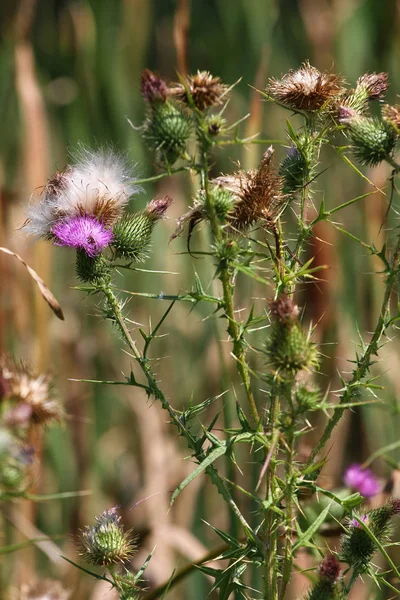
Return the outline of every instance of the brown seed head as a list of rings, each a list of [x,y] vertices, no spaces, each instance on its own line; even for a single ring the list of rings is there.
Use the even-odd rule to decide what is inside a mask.
[[[289,323],[297,320],[300,312],[299,307],[295,303],[292,298],[283,293],[278,296],[278,298],[271,302],[270,306],[271,314],[279,321],[283,323]]]
[[[163,103],[166,101],[168,94],[168,87],[166,82],[157,75],[148,69],[145,69],[141,74],[140,78],[141,80],[141,91],[142,95],[146,101],[150,103],[159,102]]]
[[[318,570],[320,578],[327,580],[332,583],[335,583],[339,576],[340,572],[340,564],[338,559],[333,555],[327,555],[320,564]]]
[[[322,73],[312,66],[306,61],[300,68],[294,71],[291,70],[279,80],[271,78],[267,87],[267,93],[284,105],[295,110],[315,111],[320,109],[345,91],[343,85],[344,81],[342,77],[335,74],[326,72]]]
[[[220,78],[212,76],[208,71],[198,71],[196,75],[187,77],[184,85],[179,83],[170,88],[170,94],[186,104],[188,101],[185,85],[193,99],[194,104],[199,110],[203,110],[211,106],[222,103],[223,98],[226,94],[228,87],[222,83]]]
[[[229,222],[234,229],[243,230],[253,225],[258,221],[263,221],[268,226],[273,224],[284,204],[286,199],[282,192],[282,179],[272,164],[273,149],[271,146],[264,154],[257,170],[244,171],[240,170],[233,175],[221,176],[213,180],[212,184],[222,186],[238,199],[229,217]]]
[[[400,129],[400,105],[390,106],[392,105],[385,104],[382,108],[382,112],[383,118],[387,121],[388,121],[397,128]]]
[[[155,220],[163,219],[167,210],[174,200],[168,195],[166,195],[161,198],[151,200],[147,205],[144,211],[148,216]]]
[[[389,85],[388,80],[388,73],[383,72],[379,73],[367,73],[361,76],[357,81],[356,88],[356,93],[358,88],[363,88],[367,94],[369,100],[382,100],[387,92]]]

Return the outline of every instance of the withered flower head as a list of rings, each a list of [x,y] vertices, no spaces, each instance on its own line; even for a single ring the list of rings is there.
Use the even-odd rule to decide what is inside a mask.
[[[281,322],[288,322],[297,320],[300,313],[300,309],[295,303],[292,297],[285,295],[287,294],[281,293],[277,299],[271,302],[270,307],[271,313],[276,319]]]
[[[43,580],[43,581],[33,584],[24,585],[20,592],[19,600],[68,600],[71,596],[70,592],[64,589],[60,582],[52,580]]]
[[[339,576],[340,572],[340,563],[336,556],[332,555],[327,555],[320,564],[318,570],[320,578],[325,579],[333,583],[335,583]]]
[[[326,72],[322,73],[312,66],[306,61],[295,71],[291,70],[279,80],[271,78],[267,87],[267,93],[282,104],[289,108],[296,110],[313,111],[320,110],[324,105],[328,104],[335,98],[344,92],[343,85],[344,81],[342,77],[332,73]]]
[[[108,566],[126,561],[136,552],[136,540],[132,538],[131,531],[125,532],[121,523],[121,517],[118,517],[116,507],[103,512],[100,516],[96,517],[96,522],[94,526],[87,526],[81,533],[80,542],[81,550],[81,554],[88,563],[100,566]]]
[[[165,102],[167,98],[168,94],[168,88],[167,84],[164,80],[154,73],[148,69],[145,69],[141,74],[140,78],[141,82],[141,91],[142,95],[146,101],[150,103],[157,102]]]
[[[232,175],[222,175],[210,181],[210,192],[214,197],[214,207],[217,213],[224,216],[224,221],[232,230],[243,231],[259,222],[263,222],[265,228],[272,228],[275,221],[286,203],[287,198],[282,192],[282,179],[272,164],[272,157],[274,152],[272,145],[263,155],[258,169],[247,171],[240,170]],[[201,192],[193,208],[178,220],[176,230],[171,239],[175,239],[181,232],[185,224],[189,223],[189,238],[196,224],[208,218],[207,209],[204,193]]]
[[[382,108],[382,114],[384,119],[389,122],[398,129],[400,129],[400,105],[395,105],[393,106],[386,104]]]
[[[165,195],[165,196],[151,200],[147,205],[144,211],[150,218],[156,221],[165,217],[165,214],[170,205],[172,204],[173,200],[169,195]]]
[[[264,154],[257,170],[244,171],[240,170],[233,175],[221,176],[213,180],[213,184],[221,186],[230,192],[237,200],[229,218],[230,225],[236,229],[243,230],[253,225],[258,221],[263,220],[267,225],[273,223],[278,216],[285,203],[286,199],[282,192],[282,179],[278,174],[272,163],[273,151],[272,145]]]
[[[185,85],[178,83],[169,90],[171,95],[183,102],[188,103],[186,88],[191,96],[195,105],[200,111],[214,105],[221,104],[224,96],[227,94],[228,87],[222,83],[220,78],[212,76],[208,71],[199,71],[194,75],[188,76],[185,81]]]
[[[358,88],[362,88],[367,95],[369,100],[379,100],[383,99],[387,91],[389,86],[388,80],[388,73],[383,72],[379,73],[367,73],[363,75],[357,80],[356,87],[356,92]]]
[[[0,358],[0,377],[7,382],[7,397],[10,401],[10,407],[5,415],[5,420],[10,424],[24,424],[28,425],[32,424],[43,425],[55,421],[60,421],[62,416],[62,410],[60,404],[52,397],[52,393],[50,385],[51,381],[49,374],[43,374],[36,376],[28,366],[22,362],[17,365],[9,356],[4,356]]]
[[[340,124],[347,124],[352,120],[358,118],[358,113],[352,108],[344,104],[343,105],[339,105],[337,111],[337,119]]]

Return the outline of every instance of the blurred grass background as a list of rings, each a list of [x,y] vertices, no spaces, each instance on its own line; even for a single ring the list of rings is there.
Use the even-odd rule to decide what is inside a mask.
[[[141,537],[139,560],[158,544],[146,576],[153,586],[166,581],[175,567],[200,558],[219,541],[202,520],[222,528],[229,526],[227,516],[214,490],[201,480],[191,484],[169,512],[169,493],[193,467],[162,413],[137,390],[72,382],[68,379],[119,379],[131,364],[112,328],[96,319],[96,304],[75,291],[74,254],[43,243],[33,244],[19,228],[25,220],[24,208],[33,190],[39,192],[49,175],[66,164],[68,154],[79,142],[91,146],[110,144],[129,154],[140,178],[154,174],[153,158],[127,120],[139,125],[145,111],[139,90],[139,74],[145,66],[174,81],[178,72],[208,70],[229,84],[243,78],[233,91],[227,114],[231,122],[250,112],[250,118],[240,127],[243,137],[259,132],[262,139],[284,139],[286,112],[262,101],[254,88],[263,89],[269,76],[278,76],[307,59],[320,70],[334,68],[352,84],[365,71],[390,71],[389,102],[395,103],[400,84],[400,6],[399,1],[351,0],[1,0],[0,9],[0,244],[20,253],[43,277],[62,304],[67,321],[58,323],[37,293],[21,266],[6,257],[0,256],[0,347],[30,361],[38,371],[51,369],[67,414],[65,426],[49,428],[43,441],[43,458],[35,467],[35,492],[44,493],[90,490],[91,495],[41,504],[18,503],[4,511],[3,543],[10,543],[41,535],[52,535],[64,554],[75,556],[71,536],[106,508],[119,504],[127,526],[134,526]],[[305,286],[297,298],[309,321],[319,322],[317,336],[326,357],[320,384],[339,388],[336,370],[350,371],[358,333],[372,329],[381,299],[381,279],[372,275],[381,266],[363,253],[362,248],[322,223],[313,244],[316,263],[329,265],[321,283]],[[209,307],[176,305],[162,331],[170,335],[159,340],[153,350],[160,379],[174,407],[181,408],[192,398],[197,402],[233,387],[240,392],[222,324],[210,317]],[[398,440],[400,371],[398,345],[383,350],[384,361],[377,367],[385,384],[384,406],[350,412],[336,433],[324,474],[324,486],[340,485],[343,468],[353,460],[363,461],[375,449]],[[205,260],[191,260],[185,253],[185,239],[167,245],[176,220],[190,203],[196,183],[180,177],[144,187],[146,192],[132,201],[132,210],[139,210],[153,195],[169,192],[175,201],[168,221],[157,229],[148,268],[180,273],[166,276],[138,272],[121,280],[121,287],[136,292],[175,293],[192,288],[195,269],[207,286],[213,272]],[[106,588],[66,565],[50,544],[20,551],[0,563],[0,598],[8,598],[12,588],[35,578],[54,577],[67,581],[75,599],[113,598]],[[321,159],[329,168],[315,185],[329,208],[367,191],[370,187],[328,151]],[[381,245],[387,232],[379,231],[387,206],[387,197],[378,193],[340,215],[344,226],[367,241]],[[256,166],[265,147],[255,145],[214,154],[214,174],[232,171],[237,160],[246,168]],[[168,304],[133,296],[129,304],[131,319],[145,325],[158,319]],[[167,597],[204,600],[211,584],[196,572]],[[238,306],[255,297],[258,311],[263,311],[268,290],[240,280]],[[384,187],[391,170],[382,166],[366,174],[379,187]],[[383,460],[373,465],[383,480],[394,474]],[[243,484],[253,475],[248,457],[242,456]],[[304,452],[318,434],[321,418],[303,446]],[[220,400],[212,412],[233,401],[232,392]],[[368,597],[368,590],[356,589],[354,598]],[[199,233],[193,243],[201,244],[206,232]],[[262,345],[262,336],[254,336],[253,345]],[[285,151],[277,145],[276,153],[280,159]],[[391,453],[394,468],[400,455]]]

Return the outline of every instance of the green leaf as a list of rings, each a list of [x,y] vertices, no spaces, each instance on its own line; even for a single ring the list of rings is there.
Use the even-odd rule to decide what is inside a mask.
[[[178,496],[184,488],[188,485],[199,475],[204,471],[217,459],[221,456],[225,454],[227,449],[225,444],[221,445],[213,449],[199,465],[181,482],[172,495],[170,505],[172,506]]]
[[[320,527],[324,522],[330,510],[331,502],[319,515],[306,531],[302,533],[297,541],[293,547],[293,553],[301,547],[306,545],[309,541],[318,531]]]

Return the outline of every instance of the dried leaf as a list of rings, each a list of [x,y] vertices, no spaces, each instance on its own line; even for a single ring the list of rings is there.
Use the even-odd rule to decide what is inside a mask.
[[[61,320],[64,320],[64,316],[60,305],[52,293],[40,277],[22,258],[22,257],[8,249],[0,246],[0,251],[15,257],[25,266],[33,280],[36,282],[43,297],[57,317]]]

